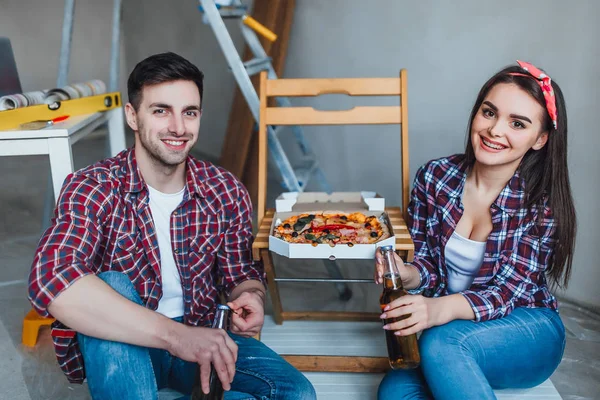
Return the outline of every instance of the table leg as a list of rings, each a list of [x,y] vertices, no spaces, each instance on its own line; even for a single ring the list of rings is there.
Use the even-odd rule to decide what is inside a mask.
[[[116,155],[120,152],[126,148],[125,132],[124,123],[124,117],[123,115],[124,111],[124,107],[120,107],[107,111],[109,113],[108,128],[109,133],[110,155],[111,157]]]
[[[73,161],[71,147],[70,143],[68,138],[49,138],[48,143],[49,155],[54,196],[56,201],[58,200],[62,186],[67,176],[74,171]]]

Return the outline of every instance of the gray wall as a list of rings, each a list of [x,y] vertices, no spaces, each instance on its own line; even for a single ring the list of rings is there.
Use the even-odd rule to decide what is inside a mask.
[[[285,72],[285,77],[347,77],[396,76],[400,68],[408,69],[410,152],[411,175],[427,160],[462,151],[469,112],[481,85],[499,69],[517,59],[527,60],[545,69],[561,85],[567,102],[569,122],[569,164],[579,223],[573,277],[565,296],[595,306],[600,306],[600,271],[596,248],[600,240],[600,180],[592,178],[600,172],[600,158],[596,149],[600,146],[596,114],[600,106],[598,72],[600,68],[599,26],[600,3],[594,0],[565,2],[554,0],[506,1],[499,3],[490,1],[464,0],[453,3],[436,0],[407,1],[379,0],[366,7],[359,0],[298,0]],[[395,204],[400,203],[399,166],[399,136],[396,128],[307,128],[315,148],[328,148],[318,152],[326,174],[337,190],[373,189],[379,192]],[[339,101],[344,109],[350,101]],[[338,151],[329,150],[333,142]]]
[[[10,37],[22,85],[24,91],[48,89],[56,87],[61,40],[64,4],[62,0],[39,1],[35,0],[0,0],[0,36]],[[76,0],[75,13],[75,20],[73,28],[71,60],[68,81],[72,83],[101,78],[108,86],[109,78],[112,10],[112,1]],[[124,52],[122,47],[121,52],[121,71],[125,70]],[[122,85],[126,82],[121,75]]]
[[[600,159],[595,151],[600,145],[594,115],[599,106],[597,73],[600,69],[600,49],[598,45],[600,2],[593,0],[562,1],[554,0],[505,1],[500,4],[490,1],[462,0],[454,3],[438,0],[376,0],[367,6],[360,0],[297,0],[285,73],[285,77],[348,77],[397,76],[400,67],[408,70],[411,175],[427,160],[463,150],[468,114],[481,84],[500,68],[521,58],[545,68],[562,87],[567,101],[570,126],[570,168],[579,224],[574,273],[566,297],[595,306],[600,305],[600,272],[594,247],[600,240],[599,213],[600,180],[589,178],[600,172]],[[122,81],[137,62],[147,55],[168,50],[178,52],[197,64],[206,74],[204,112],[199,147],[201,151],[217,157],[220,153],[235,85],[210,28],[202,24],[196,1],[124,0],[124,45]],[[317,152],[329,180],[336,190],[375,189],[389,199],[390,204],[399,204],[399,133],[394,127],[332,127],[305,130]],[[54,86],[56,78],[63,0],[0,0],[0,35],[12,38],[25,90]],[[108,81],[109,32],[112,2],[78,0],[70,81],[98,77]],[[317,107],[346,108],[361,102],[334,96],[316,101]],[[241,49],[241,37],[235,23],[227,22],[235,43]]]

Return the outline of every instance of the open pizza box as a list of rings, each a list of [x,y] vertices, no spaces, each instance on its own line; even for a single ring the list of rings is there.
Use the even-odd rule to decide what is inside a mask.
[[[282,193],[276,200],[276,210],[270,230],[269,241],[269,249],[276,253],[289,258],[320,259],[373,259],[377,247],[389,245],[395,247],[395,238],[392,226],[385,211],[385,199],[376,192],[334,192],[330,194],[322,192],[290,192]],[[386,225],[391,236],[372,244],[355,244],[351,247],[345,244],[336,245],[332,247],[328,244],[309,244],[289,243],[273,235],[274,229],[285,220],[292,216],[309,212],[320,213],[324,211],[329,212],[339,211],[348,213],[360,211],[367,216],[377,216],[380,222]]]

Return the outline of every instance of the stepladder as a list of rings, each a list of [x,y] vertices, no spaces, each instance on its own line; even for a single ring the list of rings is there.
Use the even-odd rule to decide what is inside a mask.
[[[251,80],[251,76],[266,71],[270,79],[277,79],[277,75],[272,63],[272,59],[267,54],[258,38],[257,33],[272,41],[276,39],[276,35],[247,14],[247,7],[242,4],[240,0],[199,0],[204,22],[210,25],[225,57],[227,63],[246,102],[256,123],[259,124],[259,112],[260,102],[258,94]],[[320,190],[330,193],[332,189],[326,178],[314,152],[302,130],[299,126],[282,127],[270,127],[268,131],[268,148],[271,159],[281,178],[283,188],[288,191],[297,192],[304,192],[310,180],[314,179]],[[244,41],[253,54],[253,58],[243,63],[224,22],[224,19],[238,19]],[[280,135],[291,132],[299,151],[300,159],[291,161],[280,139]],[[289,99],[283,96],[275,98],[277,103],[280,107],[287,107],[291,106]]]

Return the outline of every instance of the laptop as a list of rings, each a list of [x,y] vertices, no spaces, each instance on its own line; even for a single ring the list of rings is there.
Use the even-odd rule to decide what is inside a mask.
[[[22,93],[21,85],[11,44],[9,39],[5,37],[0,37],[0,97],[7,95],[18,93]]]

